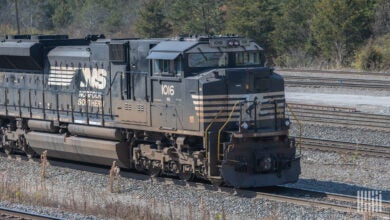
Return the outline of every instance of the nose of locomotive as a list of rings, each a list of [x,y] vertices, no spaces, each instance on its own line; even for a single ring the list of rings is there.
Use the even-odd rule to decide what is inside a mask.
[[[226,77],[228,88],[228,92],[231,94],[244,94],[252,92],[263,92],[269,90],[270,83],[270,78],[272,74],[272,69],[265,67],[257,67],[255,68],[246,68],[230,69],[226,70]],[[284,89],[283,88],[278,89]]]
[[[236,187],[255,187],[276,185],[293,182],[296,182],[300,173],[300,156],[295,156],[295,147],[289,147],[289,142],[270,142],[266,140],[247,142],[248,143],[237,143],[231,144],[227,152],[225,152],[224,159],[222,163],[221,172],[222,177],[227,184]]]

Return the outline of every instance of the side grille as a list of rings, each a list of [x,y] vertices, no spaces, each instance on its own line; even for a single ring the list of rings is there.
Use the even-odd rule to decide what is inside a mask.
[[[132,105],[128,103],[125,103],[124,108],[126,110],[132,110]]]
[[[143,113],[144,109],[144,105],[138,104],[137,106],[137,110],[140,111],[142,111]]]
[[[124,44],[110,44],[109,47],[109,56],[111,61],[114,62],[125,62],[126,58],[125,47],[127,46]]]

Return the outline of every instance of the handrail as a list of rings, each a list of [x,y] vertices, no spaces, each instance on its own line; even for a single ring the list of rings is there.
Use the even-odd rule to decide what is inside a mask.
[[[206,154],[206,160],[208,157],[208,131],[210,128],[212,124],[213,124],[220,114],[224,109],[225,108],[221,108],[219,112],[216,115],[211,122],[207,127],[205,131],[205,144],[204,142],[205,146]]]
[[[299,128],[300,132],[299,137],[299,151],[301,155],[302,136],[302,125],[299,120],[295,114],[291,109],[287,103],[286,104],[286,105],[289,111],[293,116],[295,120],[296,121],[297,121]]]
[[[225,127],[229,121],[230,121],[236,107],[239,102],[240,101],[236,101],[232,109],[232,110],[229,115],[228,119],[226,121],[219,130],[218,133],[218,144],[217,146],[218,150],[217,154],[218,158],[219,161],[220,157],[220,136],[222,131]]]

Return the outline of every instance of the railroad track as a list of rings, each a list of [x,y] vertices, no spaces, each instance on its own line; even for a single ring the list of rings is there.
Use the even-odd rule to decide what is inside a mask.
[[[310,86],[333,87],[339,87],[360,88],[379,89],[386,90],[390,90],[390,81],[373,80],[365,79],[360,79],[338,78],[327,78],[323,77],[301,76],[291,76],[285,75],[284,78],[286,86]]]
[[[330,124],[335,125],[346,127],[358,128],[362,128],[371,130],[390,131],[390,116],[386,115],[382,115],[365,113],[357,111],[353,108],[348,108],[328,106],[316,105],[304,104],[292,103],[288,103],[288,105],[293,111],[295,115],[301,122],[308,123]],[[287,114],[291,120],[296,120],[288,110]]]
[[[357,200],[356,196],[338,194],[334,193],[297,188],[291,187],[281,186],[250,189],[236,189],[229,187],[219,187],[201,182],[186,182],[181,180],[163,177],[151,178],[148,176],[143,174],[130,172],[124,172],[120,175],[128,178],[132,178],[144,180],[150,179],[150,181],[163,183],[169,185],[175,185],[187,187],[193,187],[200,189],[223,192],[228,194],[252,198],[267,199],[272,201],[281,202],[286,202],[298,205],[314,207],[324,209],[331,209],[343,212],[353,213],[357,213]],[[377,213],[370,213],[370,216],[389,218],[390,216],[390,201],[382,201],[382,211]],[[103,168],[85,164],[81,164],[80,166],[86,166],[87,170],[94,172],[95,168],[98,173],[108,173],[108,168],[104,170]],[[67,162],[55,161],[56,165],[67,164]],[[72,163],[70,166],[74,167],[79,166]],[[80,169],[85,170],[86,168],[82,168]]]
[[[357,144],[346,142],[330,140],[317,139],[309,138],[302,138],[302,148],[307,149],[311,149],[325,151],[338,152],[347,153],[351,153],[354,155],[362,155],[379,157],[390,158],[390,147],[385,146],[381,146],[362,144]],[[297,142],[299,137],[296,137]]]
[[[265,192],[256,192],[256,198],[265,198],[271,200],[283,202],[287,202],[298,205],[315,207],[322,209],[329,209],[336,210],[342,212],[353,213],[357,213],[358,209],[357,198],[354,196],[346,195],[310,190],[296,188],[284,187],[279,187],[280,189],[288,191],[288,195],[282,194],[277,194]],[[378,212],[373,212],[369,214],[373,217],[390,218],[390,203],[387,201],[382,201],[382,210]],[[295,192],[298,195],[304,195],[300,197],[295,196]]]
[[[278,186],[274,187],[270,187],[255,189],[235,189],[228,187],[214,187],[215,190],[243,197],[265,199],[278,202],[285,202],[297,205],[313,207],[320,209],[330,209],[342,212],[353,213],[358,213],[357,197],[355,196],[332,193],[328,192],[311,190],[284,186]],[[372,217],[390,218],[390,201],[381,201],[382,209],[381,211],[368,213]],[[189,186],[204,189],[212,190],[212,187],[204,184],[195,183],[193,184],[188,184]],[[364,214],[363,212],[359,214]]]
[[[261,192],[257,192],[257,197],[268,197],[271,199],[280,199],[280,201],[287,201],[296,204],[307,206],[314,206],[318,208],[328,209],[328,208],[339,211],[343,212],[354,213],[358,212],[357,196],[339,194],[321,191],[310,190],[298,188],[282,186],[276,187],[283,193],[275,195],[268,193]],[[390,218],[390,201],[382,201],[382,210],[378,212],[374,213],[370,213],[373,218],[373,216],[385,218]],[[304,195],[298,198],[296,195]],[[282,192],[285,191],[287,195]]]
[[[278,74],[279,72],[287,74],[290,73],[311,73],[315,75],[331,74],[332,75],[341,75],[366,76],[375,77],[386,76],[384,77],[390,76],[390,73],[380,72],[368,72],[348,71],[328,70],[318,70],[298,69],[288,68],[285,68],[281,69],[277,69],[275,70]]]
[[[281,69],[275,71],[280,74],[284,77],[286,85],[289,86],[301,86],[324,87],[336,87],[359,88],[377,89],[386,90],[390,90],[390,73],[382,73],[374,72],[370,73],[364,72],[357,72],[335,71],[307,70]]]
[[[59,218],[55,218],[50,216],[37,214],[33,213],[30,213],[18,210],[1,207],[0,208],[0,219],[6,219],[25,220],[54,220],[58,219],[59,220]]]
[[[260,188],[250,189],[236,189],[229,187],[217,187],[209,184],[186,182],[183,184],[182,180],[169,179],[158,177],[160,178],[154,178],[155,181],[166,183],[164,184],[178,185],[190,187],[194,187],[198,189],[212,190],[227,193],[233,195],[249,198],[267,199],[268,200],[278,202],[285,202],[297,205],[313,207],[320,209],[330,209],[342,212],[353,213],[358,213],[357,196],[339,194],[327,192],[292,187],[280,186]],[[390,218],[390,201],[382,201],[382,211],[369,213],[370,217],[375,217]]]
[[[123,170],[120,175],[123,177],[145,180],[150,180],[152,185],[154,181],[157,182],[168,185],[175,185],[181,187],[193,187],[198,189],[214,191],[242,197],[264,199],[277,202],[285,202],[301,206],[314,207],[320,209],[330,209],[342,212],[353,213],[357,213],[357,200],[355,196],[338,194],[327,192],[304,189],[291,187],[282,186],[248,189],[236,189],[229,187],[219,187],[203,182],[186,182],[181,180],[164,177],[155,177],[151,178],[144,174],[130,172]],[[96,166],[88,164],[72,163],[68,161],[54,160],[50,161],[51,165],[70,167],[73,169],[86,170],[90,172],[94,172],[108,175],[109,167]],[[382,201],[382,211],[370,213],[370,216],[375,217],[381,217],[386,218],[390,217],[390,201]],[[24,218],[27,219],[54,219],[52,218]]]

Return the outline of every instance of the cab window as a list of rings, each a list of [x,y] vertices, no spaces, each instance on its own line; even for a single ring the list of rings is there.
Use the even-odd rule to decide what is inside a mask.
[[[165,60],[161,59],[153,60],[153,75],[172,76],[181,76],[182,72],[181,56],[180,58],[180,56],[174,60]]]
[[[242,66],[257,65],[261,64],[260,53],[258,52],[237,52],[239,53],[235,53],[235,64],[238,66]]]
[[[170,60],[154,60],[154,73],[160,73],[158,74],[165,73],[172,73],[171,62]]]

